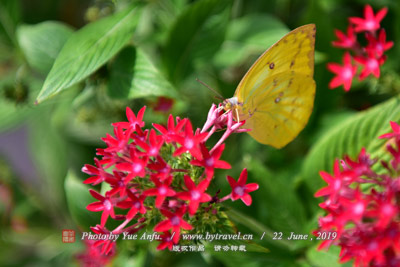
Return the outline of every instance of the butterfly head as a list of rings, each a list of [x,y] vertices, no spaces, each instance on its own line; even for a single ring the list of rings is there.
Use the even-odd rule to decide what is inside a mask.
[[[237,97],[234,97],[226,99],[223,101],[223,106],[224,110],[228,111],[233,109],[236,108],[239,103],[238,104],[238,100]]]

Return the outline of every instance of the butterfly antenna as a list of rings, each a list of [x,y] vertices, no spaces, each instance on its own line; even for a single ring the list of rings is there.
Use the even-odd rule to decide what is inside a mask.
[[[218,96],[215,96],[217,99],[224,100],[225,98],[215,90],[203,82],[197,78],[196,77],[196,81],[200,83],[201,84],[206,87],[217,95]]]

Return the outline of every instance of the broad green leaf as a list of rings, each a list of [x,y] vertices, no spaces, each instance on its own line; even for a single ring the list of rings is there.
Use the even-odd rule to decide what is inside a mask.
[[[151,96],[166,96],[176,98],[177,94],[175,90],[172,86],[152,63],[146,55],[141,49],[132,46],[128,46],[120,52],[113,63],[111,64],[110,77],[108,85],[108,92],[110,96],[120,98],[126,98],[130,99],[135,98]]]
[[[342,158],[346,154],[353,158],[357,156],[361,149],[365,147],[367,152],[373,156],[380,158],[386,154],[384,145],[387,140],[378,139],[379,135],[391,131],[389,121],[400,121],[400,98],[393,98],[366,111],[361,112],[345,120],[331,129],[321,138],[317,141],[308,155],[303,166],[302,173],[303,178],[313,193],[326,184],[320,177],[318,172],[322,170],[331,173],[335,158]]]
[[[277,18],[270,15],[252,14],[234,20],[230,23],[227,31],[226,38],[220,50],[216,55],[214,62],[219,67],[224,68],[242,63],[247,60],[251,56],[258,56],[264,51],[281,38],[288,32],[288,28]]]
[[[214,18],[230,6],[231,1],[227,0],[220,1],[216,0],[202,0],[194,3],[185,10],[178,18],[169,34],[168,39],[163,51],[163,60],[164,66],[170,80],[175,84],[179,83],[186,75],[190,73],[196,53],[214,53],[216,48],[220,47],[221,41],[220,37],[216,40],[214,34],[217,29],[219,35],[226,30],[222,26],[222,30],[218,27],[212,28]],[[206,43],[212,50],[206,51]],[[208,37],[212,38],[210,41]]]
[[[30,66],[35,69],[40,71],[45,74],[49,72],[59,52],[67,40],[72,35],[73,31],[70,27],[62,23],[54,21],[47,21],[34,25],[22,25],[18,27],[17,34],[18,42]]]
[[[100,213],[92,212],[86,209],[87,205],[96,201],[90,194],[89,191],[90,187],[82,183],[83,180],[79,179],[73,171],[69,171],[66,178],[65,183],[65,190],[68,207],[71,215],[73,219],[78,226],[85,231],[89,231],[89,226],[94,226],[100,222]]]
[[[73,34],[64,46],[58,56],[49,74],[46,79],[42,89],[37,98],[38,103],[81,81],[95,71],[117,53],[131,38],[139,19],[141,9],[138,7],[131,7],[121,12],[87,25]]]

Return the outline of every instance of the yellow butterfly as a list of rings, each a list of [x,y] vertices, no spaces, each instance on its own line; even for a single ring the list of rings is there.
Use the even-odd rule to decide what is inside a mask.
[[[314,24],[308,24],[295,29],[286,35],[262,54],[243,77],[237,88],[233,97],[225,100],[223,104],[225,110],[231,110],[236,121],[247,120],[243,127],[251,129],[248,133],[256,140],[261,143],[270,145],[276,148],[281,148],[293,140],[305,126],[312,112],[315,94],[315,83],[313,79],[314,65],[314,49],[316,28]]]

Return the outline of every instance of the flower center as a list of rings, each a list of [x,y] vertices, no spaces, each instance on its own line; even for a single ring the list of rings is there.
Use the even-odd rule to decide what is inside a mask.
[[[112,207],[112,205],[110,201],[109,200],[105,200],[104,202],[104,206],[106,210],[110,210]]]
[[[194,190],[192,191],[191,192],[191,196],[192,200],[197,200],[199,199],[201,195],[199,191],[195,190]]]
[[[364,210],[364,204],[362,203],[357,203],[354,207],[354,212],[356,215],[360,215],[363,214]]]
[[[348,80],[352,79],[353,75],[351,67],[346,67],[348,68],[344,68],[342,73],[342,77],[344,80]]]
[[[165,186],[161,186],[158,190],[159,194],[161,195],[165,195],[167,192],[167,188],[166,190]]]
[[[194,145],[194,143],[192,139],[188,138],[187,139],[186,137],[185,142],[184,144],[187,149],[192,149]]]
[[[367,65],[368,69],[372,69],[371,70],[378,68],[378,63],[376,59],[374,59],[370,58],[369,60],[368,58]]]
[[[137,209],[139,209],[141,205],[139,201],[138,201],[136,202],[135,202],[133,206]]]
[[[175,216],[170,219],[172,225],[175,226],[179,226],[180,222],[180,218],[177,216]]]
[[[205,160],[205,165],[208,167],[212,167],[214,164],[214,160],[212,157]]]
[[[369,30],[373,30],[375,27],[375,21],[373,20],[368,20],[367,22],[366,20],[365,27],[365,28]]]
[[[242,196],[244,195],[244,188],[241,186],[236,186],[234,189],[234,191],[237,195]]]
[[[334,183],[334,190],[337,191],[341,188],[341,181],[340,180],[336,180]]]
[[[154,147],[150,149],[149,154],[151,156],[155,156],[157,153],[158,152],[156,148],[154,148]]]
[[[133,165],[133,171],[136,173],[140,173],[138,172],[142,171],[142,166],[140,164],[136,163],[134,164]]]

